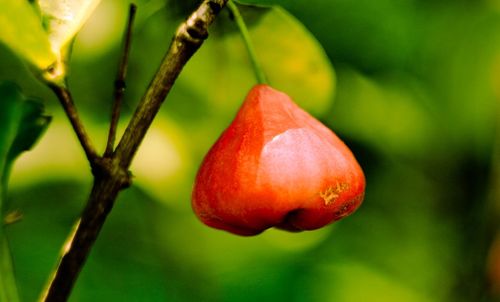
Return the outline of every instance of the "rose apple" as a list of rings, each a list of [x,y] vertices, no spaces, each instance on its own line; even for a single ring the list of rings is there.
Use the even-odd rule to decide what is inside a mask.
[[[344,217],[355,211],[361,204],[364,196],[365,180],[362,170],[348,147],[329,129],[295,104],[289,96],[266,85],[260,84],[251,89],[235,118],[206,155],[197,174],[192,195],[192,204],[194,211],[201,221],[209,226],[241,235],[257,235],[271,226],[291,231],[314,230]]]

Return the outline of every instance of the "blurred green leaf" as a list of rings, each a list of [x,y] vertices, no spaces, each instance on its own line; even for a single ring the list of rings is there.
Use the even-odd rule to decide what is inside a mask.
[[[50,47],[49,39],[42,26],[42,21],[35,11],[32,5],[27,0],[0,0],[0,29],[0,41],[4,43],[16,53],[27,60],[42,71],[55,62],[56,58]]]
[[[16,131],[16,122],[19,118],[20,114],[20,104],[22,99],[15,86],[3,83],[0,87],[0,94],[1,98],[0,105],[0,192],[0,302],[19,301],[10,252],[7,240],[4,233],[4,204],[6,193],[6,188],[8,175],[6,175],[8,170],[7,166],[10,166],[7,159],[12,141],[15,139]]]
[[[241,8],[242,16],[249,25],[249,32],[256,51],[257,57],[272,86],[287,93],[301,106],[315,115],[320,115],[332,104],[335,87],[335,75],[331,64],[322,47],[300,22],[282,8],[278,7],[267,8],[246,6]],[[250,62],[240,35],[236,31],[236,25],[224,19],[219,21],[213,37],[207,41],[186,67],[179,79],[182,84],[189,83],[190,88],[209,103],[213,112],[227,116],[232,116],[243,100],[250,88],[256,83]]]
[[[416,23],[419,11],[415,4],[420,1],[408,0],[360,0],[356,1],[348,0],[317,0],[301,1],[279,0],[244,0],[249,3],[278,3],[298,17],[317,38],[327,50],[328,55],[337,67],[339,63],[346,64],[365,72],[376,72],[390,70],[394,68],[404,68],[410,63],[418,63],[415,53],[420,36],[420,24]],[[424,18],[421,22],[426,23]]]
[[[4,232],[4,221],[5,199],[10,171],[14,161],[22,152],[30,149],[49,124],[50,118],[43,115],[43,105],[35,101],[26,99],[20,92],[17,86],[10,83],[2,83],[0,86],[0,301],[5,302],[19,301],[17,292],[8,244]]]
[[[329,108],[332,103],[335,90],[335,75],[334,70],[322,46],[308,30],[294,17],[285,10],[279,7],[273,7],[269,13],[263,16],[256,26],[250,30],[257,51],[272,86],[286,92],[299,104],[304,108],[314,114],[319,115]]]
[[[0,105],[2,109],[0,112],[1,129],[0,136],[0,168],[2,172],[2,183],[4,187],[6,186],[12,165],[14,161],[21,153],[30,149],[45,130],[50,122],[50,117],[43,114],[44,109],[43,104],[35,100],[25,98],[16,86],[10,83],[2,83],[0,86]]]

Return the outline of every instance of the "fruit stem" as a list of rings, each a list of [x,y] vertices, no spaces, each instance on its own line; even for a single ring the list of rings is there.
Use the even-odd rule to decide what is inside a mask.
[[[230,0],[227,4],[227,6],[232,14],[237,25],[241,35],[249,56],[258,83],[263,84],[268,84],[267,79],[260,65],[258,60],[249,34],[248,29],[240,12],[237,6],[234,2]]]

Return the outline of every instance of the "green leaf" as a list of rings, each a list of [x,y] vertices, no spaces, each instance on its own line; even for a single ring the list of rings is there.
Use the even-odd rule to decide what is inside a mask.
[[[304,108],[318,115],[332,104],[335,87],[335,76],[333,68],[324,50],[320,44],[308,30],[301,23],[285,10],[276,6],[271,9],[270,13],[266,14],[258,24],[250,31],[256,46],[256,50],[260,55],[262,61],[272,85],[287,92]]]
[[[21,93],[17,86],[10,83],[2,83],[0,86],[0,167],[2,183],[5,185],[9,176],[10,169],[14,161],[21,153],[30,149],[45,130],[50,122],[50,117],[43,114],[44,108],[41,102],[31,99],[26,99]]]
[[[18,87],[10,83],[0,83],[0,302],[12,302],[19,301],[15,281],[10,253],[6,238],[4,232],[4,219],[5,199],[10,171],[14,161],[22,152],[29,150],[47,127],[50,121],[50,117],[43,115],[43,105],[35,100],[26,99],[21,93]]]
[[[279,4],[297,16],[317,38],[328,51],[329,56],[335,61],[353,67],[370,74],[376,72],[389,71],[395,68],[405,68],[409,65],[414,64],[421,67],[422,63],[415,58],[423,48],[418,41],[433,34],[436,30],[432,26],[432,17],[421,15],[424,10],[418,9],[421,1],[367,0],[360,0],[356,1],[348,0],[315,0],[303,1],[281,0],[240,0],[237,2],[262,5]],[[427,27],[431,29],[428,35],[421,30]],[[441,14],[433,13],[439,20],[443,21]],[[418,24],[422,18],[430,19],[429,21]],[[466,28],[471,28],[469,23],[462,21]],[[447,12],[453,11],[450,6]],[[474,15],[469,12],[468,16]]]
[[[27,0],[0,0],[0,42],[4,43],[19,55],[41,70],[46,69],[49,65],[53,64],[56,58],[50,46],[48,37],[42,26],[41,19]]]
[[[276,6],[271,8],[240,6],[242,15],[249,27],[249,33],[262,68],[272,86],[289,94],[301,107],[315,115],[320,115],[332,104],[335,88],[335,74],[332,66],[322,47],[310,32],[296,19],[282,8]],[[186,67],[179,80],[189,86],[191,91],[203,96],[216,114],[221,112],[231,116],[240,105],[245,95],[256,82],[250,61],[241,37],[238,32],[235,23],[221,15],[212,37],[201,48]]]

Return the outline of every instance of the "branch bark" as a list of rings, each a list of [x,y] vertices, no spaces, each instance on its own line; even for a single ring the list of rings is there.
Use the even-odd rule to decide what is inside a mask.
[[[98,156],[96,150],[93,145],[80,119],[75,105],[71,94],[69,90],[66,85],[58,85],[54,83],[48,83],[49,86],[57,97],[66,114],[81,145],[91,166],[92,166]]]
[[[78,223],[63,248],[61,257],[49,283],[41,298],[42,301],[67,301],[76,280],[104,223],[107,216],[111,210],[120,191],[130,185],[131,179],[128,170],[133,158],[153,120],[183,67],[208,36],[208,27],[226,4],[228,0],[204,0],[185,22],[180,25],[160,66],[130,121],[114,153],[109,157],[98,157],[92,166],[94,181],[88,202]]]

